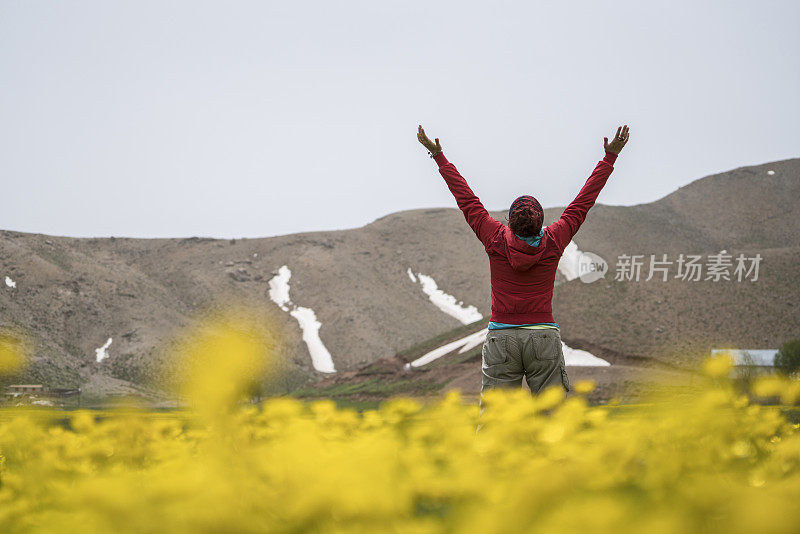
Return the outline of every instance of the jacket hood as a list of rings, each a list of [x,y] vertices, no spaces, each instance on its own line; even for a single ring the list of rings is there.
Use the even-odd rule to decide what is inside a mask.
[[[538,263],[543,256],[545,251],[545,240],[549,239],[548,233],[545,231],[539,246],[533,247],[517,237],[509,227],[505,226],[503,230],[504,234],[505,254],[509,261],[512,268],[516,271],[524,271],[529,269]]]

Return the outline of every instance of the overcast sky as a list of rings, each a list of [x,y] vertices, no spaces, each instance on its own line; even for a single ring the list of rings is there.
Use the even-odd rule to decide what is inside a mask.
[[[418,123],[434,136],[489,209],[505,209],[519,194],[534,194],[545,207],[568,204],[603,153],[602,142],[623,121],[631,126],[631,138],[598,202],[625,205],[652,201],[704,175],[800,155],[800,2],[624,2],[333,2],[65,1],[2,1],[0,14],[0,228],[59,235],[160,237],[181,236],[252,237],[360,226],[389,213],[407,209],[455,205],[434,164],[415,137]]]

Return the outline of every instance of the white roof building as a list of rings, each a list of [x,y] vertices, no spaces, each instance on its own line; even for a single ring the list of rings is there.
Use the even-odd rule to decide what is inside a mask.
[[[723,354],[729,354],[733,359],[733,365],[773,366],[775,357],[778,352],[778,349],[713,349],[710,355],[715,356]]]

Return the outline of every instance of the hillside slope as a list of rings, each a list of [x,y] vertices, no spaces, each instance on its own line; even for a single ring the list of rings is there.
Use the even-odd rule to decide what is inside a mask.
[[[457,319],[440,311],[407,272],[431,275],[440,289],[489,316],[489,265],[482,248],[456,208],[396,212],[358,229],[240,240],[188,239],[80,239],[0,231],[0,282],[7,275],[17,287],[0,286],[0,326],[20,326],[36,338],[36,360],[23,378],[66,386],[84,383],[97,374],[142,384],[152,377],[170,339],[182,328],[192,324],[201,310],[229,301],[244,302],[285,333],[280,352],[293,370],[286,377],[285,388],[322,377],[313,367],[297,321],[269,299],[269,281],[283,264],[291,268],[290,296],[295,305],[312,308],[322,325],[319,334],[339,371],[355,370],[462,325]],[[734,170],[700,179],[653,203],[627,207],[597,205],[574,240],[580,249],[599,254],[613,271],[603,280],[586,285],[577,279],[557,287],[553,309],[566,339],[589,340],[614,350],[670,359],[723,344],[772,347],[798,332],[798,253],[800,249],[800,221],[792,216],[800,198],[800,159],[794,159]],[[711,254],[724,250],[765,256],[758,282],[614,282],[613,264],[619,254]],[[94,351],[112,337],[107,360],[96,364]],[[546,209],[546,223],[557,218],[562,209]],[[584,177],[574,177],[576,192]]]

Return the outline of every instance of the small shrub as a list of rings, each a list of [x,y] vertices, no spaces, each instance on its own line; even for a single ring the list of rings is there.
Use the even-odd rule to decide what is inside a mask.
[[[800,339],[795,339],[784,343],[775,357],[774,365],[778,371],[784,374],[789,375],[800,370]]]

